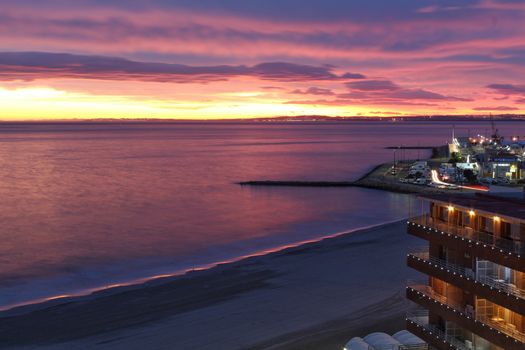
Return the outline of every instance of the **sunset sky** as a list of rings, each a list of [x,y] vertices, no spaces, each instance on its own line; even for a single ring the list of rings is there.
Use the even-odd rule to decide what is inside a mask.
[[[525,113],[525,1],[497,0],[412,1],[404,0],[326,0],[320,1],[298,0],[217,0],[147,1],[103,0],[54,1],[2,0],[0,10],[0,119],[155,118],[207,119],[319,114],[333,116],[452,114]]]

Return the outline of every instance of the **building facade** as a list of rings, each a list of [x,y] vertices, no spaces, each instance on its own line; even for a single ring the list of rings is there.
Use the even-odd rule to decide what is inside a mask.
[[[409,283],[406,290],[407,298],[418,305],[418,310],[407,315],[407,329],[437,349],[516,350],[525,348],[525,201],[520,198],[486,195],[430,195],[422,198],[422,213],[408,221],[407,232],[429,243],[423,248],[407,254],[407,265],[427,276],[420,282]]]
[[[511,154],[498,154],[496,155],[490,155],[488,160],[485,164],[484,169],[484,173],[485,177],[489,177],[497,179],[501,178],[505,178],[509,180],[514,181],[520,180],[524,178],[525,174],[523,167],[523,162],[522,157],[517,155]]]

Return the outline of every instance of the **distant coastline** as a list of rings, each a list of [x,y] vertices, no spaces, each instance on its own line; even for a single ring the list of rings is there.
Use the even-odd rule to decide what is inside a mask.
[[[233,118],[201,119],[185,119],[171,118],[167,119],[151,118],[95,118],[85,119],[81,118],[61,119],[53,119],[37,120],[33,119],[21,120],[0,120],[0,125],[19,124],[62,124],[66,123],[113,124],[123,123],[127,124],[162,123],[254,123],[258,122],[265,123],[271,123],[324,122],[400,122],[422,121],[441,122],[489,122],[491,117],[497,121],[525,121],[525,115],[519,114],[475,115],[433,115],[429,116],[407,115],[401,115],[375,116],[337,116],[315,115],[283,116],[261,117]]]

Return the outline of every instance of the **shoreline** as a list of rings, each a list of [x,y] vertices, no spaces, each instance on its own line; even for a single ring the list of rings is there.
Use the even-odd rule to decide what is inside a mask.
[[[93,295],[89,298],[79,298],[22,313],[1,318],[0,342],[6,346],[23,346],[54,349],[89,348],[95,344],[102,349],[182,348],[219,349],[315,349],[314,343],[323,338],[323,344],[339,344],[364,330],[388,330],[395,325],[396,329],[403,326],[406,307],[403,296],[405,280],[413,277],[414,272],[405,267],[406,247],[418,240],[404,233],[404,219],[336,234],[264,254],[257,255],[174,278],[167,278],[128,288]]]
[[[137,278],[121,282],[103,285],[75,292],[34,299],[19,303],[0,306],[0,318],[13,315],[17,315],[73,301],[94,299],[100,295],[118,293],[137,288],[148,284],[159,283],[182,277],[197,271],[209,270],[221,265],[234,263],[249,258],[265,255],[311,243],[319,242],[323,240],[395,222],[395,220],[356,228],[310,239],[277,246],[237,256],[227,259],[181,269],[173,272],[147,276],[142,278]],[[407,194],[414,194],[421,193],[421,186],[406,184],[401,185],[413,187],[413,189],[400,188],[397,184],[384,184],[373,179],[378,173],[383,174],[385,169],[390,167],[391,163],[383,163],[373,167],[355,181],[256,181],[238,182],[237,184],[243,186],[323,187],[358,187]],[[429,187],[429,190],[440,191]],[[433,147],[434,150],[441,147]]]
[[[199,281],[205,285],[221,278],[216,276],[227,270],[236,269],[243,266],[250,266],[254,260],[273,260],[280,256],[297,255],[314,250],[319,246],[329,245],[336,239],[348,239],[352,236],[379,231],[392,225],[401,225],[406,219],[400,219],[360,227],[262,250],[228,259],[177,271],[172,273],[136,279],[123,283],[103,286],[86,290],[70,295],[62,295],[25,302],[17,305],[6,305],[0,309],[0,321],[3,325],[0,329],[0,339],[7,339],[7,345],[33,345],[40,342],[53,344],[88,339],[97,334],[105,335],[107,329],[99,330],[97,325],[107,312],[106,307],[94,307],[102,314],[92,317],[98,321],[89,324],[87,328],[92,330],[87,333],[74,329],[61,335],[52,331],[50,337],[36,333],[29,344],[15,336],[19,329],[25,329],[24,321],[30,324],[42,322],[42,328],[55,317],[62,317],[62,309],[66,309],[99,304],[109,299],[117,300],[116,306],[130,295],[141,295],[150,289],[160,289],[190,281]],[[227,297],[205,297],[188,305],[178,305],[176,309],[182,313],[208,306],[268,287],[269,282],[279,277],[279,273],[275,274],[270,271],[261,271],[252,275],[243,275],[241,283],[238,276],[226,280],[226,284],[232,284],[234,292]],[[348,320],[328,320],[331,332],[346,333],[350,329],[375,329],[373,325],[381,324],[381,329],[388,330],[392,323],[397,327],[404,323],[404,319],[399,312],[401,308],[404,315],[405,307],[395,309],[396,315],[388,314],[383,317],[378,314],[371,316],[367,326],[361,323],[348,325]],[[298,330],[291,332],[299,338],[285,339],[283,343],[291,343],[289,349],[294,349],[295,344],[301,344],[300,349],[308,349],[304,342],[311,343],[323,339],[326,329],[324,325],[320,329]],[[386,165],[379,164],[353,183],[329,184],[328,187],[353,186],[384,190],[392,190],[360,183],[379,171]],[[115,325],[106,325],[110,328],[115,327],[112,331],[128,331],[149,321],[142,321],[137,324],[122,320]],[[282,335],[277,334],[274,338],[262,338],[254,348],[279,348],[269,343],[276,342],[280,344]],[[399,290],[382,300],[376,300],[380,307],[384,303],[403,303],[404,297],[399,298]],[[91,311],[84,310],[74,312],[78,317]],[[127,313],[126,306],[113,313]],[[319,337],[311,338],[311,331],[320,333]],[[133,320],[138,316],[127,317],[119,316]],[[147,299],[138,304],[148,304]],[[400,190],[394,192],[414,193]],[[157,316],[162,319],[168,315]],[[341,330],[336,331],[330,327],[334,327]],[[193,298],[191,292],[187,298]],[[359,318],[366,317],[365,312]],[[23,320],[22,325],[16,320]],[[141,308],[135,304],[134,309]],[[12,321],[14,326],[8,327]],[[78,328],[86,328],[85,324]],[[120,328],[121,323],[127,324]],[[385,323],[385,318],[391,321]],[[405,251],[401,251],[404,258]]]
[[[231,263],[254,256],[258,256],[316,241],[369,228],[394,221],[380,223],[361,227],[345,231],[321,236],[315,238],[277,246],[230,258],[181,269],[172,272],[132,279],[115,283],[102,285],[74,292],[33,299],[19,303],[0,306],[0,318],[6,315],[16,314],[33,311],[34,307],[38,308],[56,305],[81,298],[91,298],[98,294],[111,293],[115,291],[128,289],[162,280],[180,277],[195,271],[211,269],[219,265]],[[236,184],[242,186],[315,187],[357,187],[406,194],[414,194],[423,193],[427,190],[433,193],[442,191],[428,187],[422,190],[421,186],[406,184],[386,184],[373,178],[383,174],[385,170],[390,167],[392,163],[383,163],[373,167],[356,180],[352,181],[257,181],[236,182]],[[442,147],[433,147],[435,153]]]
[[[58,295],[54,296],[31,300],[21,303],[10,305],[0,306],[0,320],[4,317],[20,315],[37,311],[44,308],[57,306],[65,303],[90,300],[102,296],[116,294],[154,284],[168,283],[178,278],[182,278],[197,272],[211,270],[215,268],[241,262],[254,258],[265,256],[277,253],[284,253],[291,249],[300,248],[304,248],[311,244],[319,243],[325,240],[351,234],[355,234],[364,231],[399,222],[403,222],[405,219],[394,220],[363,226],[348,230],[333,233],[310,239],[294,242],[241,255],[231,258],[176,271],[171,273],[149,276],[124,282],[86,289],[75,293]]]

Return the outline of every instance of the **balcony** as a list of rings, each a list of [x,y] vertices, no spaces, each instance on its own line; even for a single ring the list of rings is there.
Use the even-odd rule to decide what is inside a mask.
[[[417,260],[451,274],[480,285],[483,286],[488,286],[489,288],[516,298],[525,300],[525,290],[522,289],[513,284],[507,283],[503,280],[494,277],[477,275],[473,270],[454,264],[448,262],[442,259],[431,257],[427,251],[416,251],[408,254],[408,258]]]
[[[461,350],[471,350],[472,348],[458,338],[448,335],[442,330],[436,326],[428,323],[428,311],[425,310],[414,313],[407,313],[406,320],[410,330],[412,331],[417,330],[419,335],[424,336],[429,343],[433,344],[434,340],[439,343],[447,344],[446,348]]]
[[[520,255],[525,253],[525,242],[501,237],[495,237],[492,233],[474,230],[470,227],[458,226],[433,218],[428,215],[422,215],[408,220],[408,225],[423,227],[430,229],[437,233],[446,234],[450,235],[451,234],[474,243],[477,245],[490,246],[493,250],[498,249],[501,253],[506,252],[510,254],[517,254],[519,258]]]
[[[472,307],[465,307],[444,296],[437,293],[428,286],[424,285],[413,285],[407,287],[407,294],[411,300],[417,302],[423,306],[436,305],[441,308],[441,314],[446,314],[455,318],[454,321],[467,327],[475,333],[480,335],[489,339],[493,339],[506,349],[510,349],[509,345],[517,349],[523,349],[525,345],[525,334],[517,330],[513,324],[506,323],[503,319],[491,316],[478,314]]]

